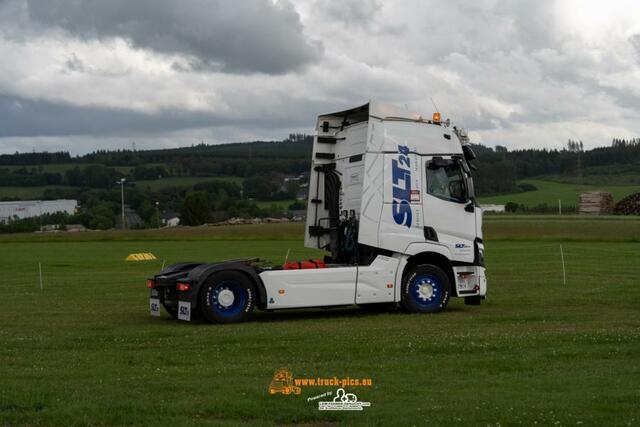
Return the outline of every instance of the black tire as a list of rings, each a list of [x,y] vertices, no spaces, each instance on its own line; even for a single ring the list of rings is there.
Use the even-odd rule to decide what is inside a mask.
[[[405,309],[412,313],[434,313],[442,311],[447,305],[449,301],[451,292],[451,286],[450,281],[446,273],[440,268],[434,265],[428,264],[422,264],[411,267],[404,277],[402,285],[402,302]]]
[[[205,283],[200,290],[199,301],[200,310],[204,318],[212,323],[235,323],[245,321],[250,318],[251,314],[255,307],[256,303],[256,294],[254,285],[246,275],[236,271],[222,271],[212,275]]]

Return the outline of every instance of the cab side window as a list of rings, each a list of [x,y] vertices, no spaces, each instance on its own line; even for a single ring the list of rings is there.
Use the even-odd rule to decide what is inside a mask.
[[[463,172],[458,162],[452,164],[436,168],[431,168],[427,167],[427,192],[432,195],[441,199],[461,203],[467,202]]]

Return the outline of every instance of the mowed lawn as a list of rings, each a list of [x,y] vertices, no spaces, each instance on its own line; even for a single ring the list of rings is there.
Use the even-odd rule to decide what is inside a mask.
[[[604,191],[611,192],[615,202],[616,202],[629,195],[640,191],[640,185],[591,185],[553,182],[551,181],[527,179],[519,182],[533,184],[537,189],[532,191],[479,198],[480,203],[503,204],[510,202],[524,205],[530,208],[546,203],[549,207],[558,207],[558,200],[561,200],[564,207],[572,206],[576,208],[579,204],[580,194],[587,191]]]
[[[329,425],[342,423],[364,425],[634,425],[640,423],[640,242],[640,220],[553,220],[537,217],[527,220],[489,220],[486,229],[489,298],[479,307],[466,306],[455,298],[445,312],[435,315],[409,315],[400,312],[369,314],[355,307],[264,313],[258,313],[252,322],[235,325],[186,324],[166,317],[150,318],[144,280],[166,262],[259,256],[280,264],[290,248],[290,259],[315,257],[319,252],[304,249],[293,225],[246,226],[242,235],[221,228],[133,234],[139,240],[119,240],[119,233],[2,238],[0,289],[4,297],[0,318],[0,425]],[[306,387],[300,396],[268,395],[267,390],[275,369],[289,367],[296,377],[372,377],[373,387],[347,388],[372,405],[361,412],[319,412],[317,402],[306,399],[336,387]],[[126,254],[149,250],[158,256],[158,262],[125,263]],[[563,281],[560,244],[566,261],[566,285]],[[38,262],[43,266],[43,290],[39,285]],[[540,229],[549,230],[540,240]]]

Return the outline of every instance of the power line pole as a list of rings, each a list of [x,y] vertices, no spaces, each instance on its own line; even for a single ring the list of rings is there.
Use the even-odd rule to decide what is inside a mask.
[[[120,184],[121,186],[121,205],[122,225],[122,229],[124,230],[126,229],[125,218],[124,196],[124,184],[126,180],[125,178],[121,178],[119,182],[115,182]]]

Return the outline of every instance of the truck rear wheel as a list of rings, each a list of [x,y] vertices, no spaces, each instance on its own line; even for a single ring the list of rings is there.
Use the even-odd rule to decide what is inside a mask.
[[[235,271],[222,271],[212,275],[205,283],[202,288],[200,294],[200,302],[201,311],[206,320],[213,323],[233,323],[245,321],[249,318],[256,304],[256,294],[252,282],[242,273]]]
[[[402,285],[402,303],[406,310],[413,313],[433,313],[441,311],[446,307],[449,301],[451,290],[451,285],[447,274],[440,268],[434,265],[428,264],[422,264],[411,267],[406,275]]]

